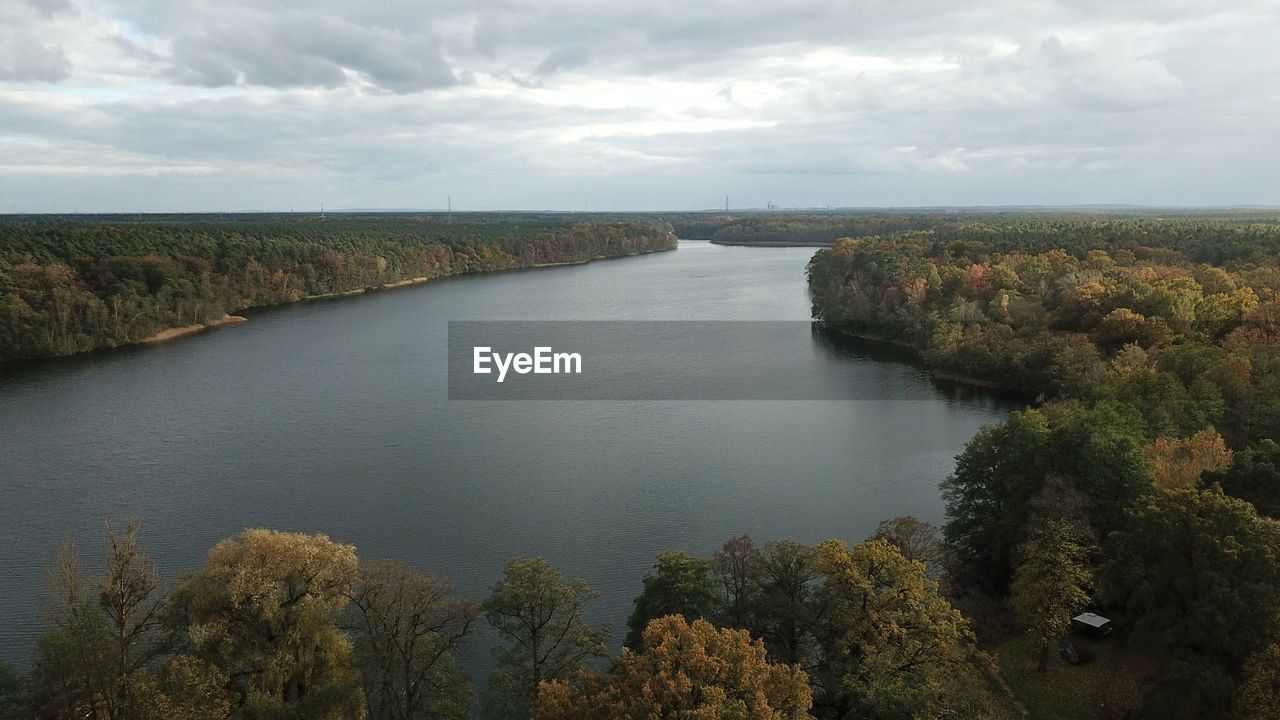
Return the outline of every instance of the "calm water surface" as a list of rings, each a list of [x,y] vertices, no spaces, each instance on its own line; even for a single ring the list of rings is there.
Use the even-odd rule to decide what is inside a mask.
[[[820,372],[889,389],[883,399],[860,401],[451,402],[447,400],[445,339],[449,320],[745,319],[802,321],[810,316],[803,269],[813,249],[724,247],[683,241],[678,251],[549,270],[461,278],[351,298],[252,312],[251,322],[160,345],[0,369],[0,659],[25,667],[39,631],[43,568],[66,533],[96,560],[106,517],[141,517],[146,541],[170,574],[201,564],[208,547],[251,526],[320,533],[357,546],[362,558],[397,557],[454,580],[463,592],[481,597],[510,555],[542,555],[569,576],[582,576],[603,593],[594,617],[622,626],[656,551],[676,547],[707,557],[732,534],[815,543],[832,536],[856,542],[883,519],[908,513],[938,523],[944,514],[937,486],[978,426],[1002,418],[1011,401],[932,382],[918,367],[869,348],[839,346],[804,335],[795,373]],[[684,367],[652,367],[653,375],[716,373],[715,359]]]

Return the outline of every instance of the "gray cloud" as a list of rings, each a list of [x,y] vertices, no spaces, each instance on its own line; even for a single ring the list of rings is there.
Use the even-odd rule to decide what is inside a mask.
[[[109,34],[106,39],[126,57],[152,64],[158,64],[164,61],[164,55],[148,49],[128,38],[118,34]]]
[[[73,13],[75,8],[71,0],[26,0],[27,4],[43,16],[48,17],[61,13]]]
[[[0,81],[41,82],[55,83],[64,80],[70,75],[71,64],[63,48],[58,45],[43,42],[35,35],[28,32],[7,30],[0,26]]]
[[[1242,0],[1227,7],[1208,0],[1053,0],[1028,6],[1015,0],[849,3],[845,0],[796,0],[783,6],[735,0],[658,0],[645,4],[558,0],[535,4],[502,0],[127,0],[31,0],[0,5],[0,171],[9,194],[35,210],[41,202],[121,203],[120,186],[183,208],[287,207],[323,194],[329,206],[431,206],[448,194],[480,207],[714,207],[729,192],[739,204],[910,204],[1138,202],[1155,203],[1280,203],[1280,182],[1268,166],[1280,92],[1265,81],[1278,59],[1267,39],[1280,35],[1280,9],[1268,0]],[[40,199],[54,177],[64,193]]]
[[[476,22],[472,35],[473,47],[481,56],[491,59],[495,58],[500,45],[508,41],[510,36],[506,27],[499,21],[491,17],[487,16]]]
[[[555,49],[540,62],[534,70],[534,74],[540,76],[552,75],[562,71],[574,69],[586,64],[589,58],[589,53],[585,47],[575,45]]]
[[[261,18],[251,15],[240,15],[237,22],[224,22],[203,27],[174,37],[172,63],[169,72],[177,81],[210,87],[243,84],[280,88],[301,87],[337,87],[349,83],[348,70],[375,86],[399,93],[448,86],[458,82],[436,43],[429,37],[412,36],[378,27],[366,27],[340,19],[293,12]]]

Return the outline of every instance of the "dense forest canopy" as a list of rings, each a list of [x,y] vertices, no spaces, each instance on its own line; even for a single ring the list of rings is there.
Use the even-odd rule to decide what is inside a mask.
[[[816,254],[809,267],[816,319],[857,334],[887,337],[916,346],[939,368],[1031,392],[1054,394],[1082,368],[1059,355],[1098,352],[1105,361],[1132,344],[1144,352],[1184,355],[1199,348],[1202,355],[1251,346],[1272,347],[1259,339],[1280,287],[1280,223],[1214,219],[1140,219],[1021,222],[997,225],[976,223],[887,237],[847,238]]]
[[[202,216],[121,218],[83,217],[11,217],[0,220],[0,360],[62,355],[137,342],[167,328],[206,323],[242,309],[377,288],[408,280],[590,260],[675,248],[674,236],[662,228],[634,223],[577,222],[563,218],[449,220],[416,216]]]
[[[1077,255],[1090,249],[1163,249],[1179,252],[1186,261],[1227,266],[1265,265],[1276,249],[1276,218],[1244,211],[1218,217],[1187,213],[1152,219],[1121,212],[870,211],[866,212],[607,213],[589,214],[536,213],[263,215],[11,216],[0,218],[0,359],[48,357],[137,342],[168,328],[205,324],[237,310],[462,273],[520,268],[671,249],[675,236],[745,244],[829,244],[841,237],[896,237],[910,245],[946,246],[951,256],[969,258],[988,252],[1038,253],[1061,248]]]
[[[1036,403],[972,438],[943,487],[949,518],[944,530],[958,591],[1009,600],[1023,623],[1039,635],[1042,655],[1062,633],[1062,616],[1094,603],[1129,617],[1133,638],[1154,665],[1144,680],[1142,717],[1272,717],[1276,708],[1274,674],[1260,678],[1260,665],[1280,640],[1280,524],[1274,519],[1280,502],[1280,226],[1274,218],[1107,218],[1082,220],[1024,219],[1006,223],[969,223],[883,237],[846,238],[815,254],[809,268],[815,318],[833,330],[912,346],[937,373],[1022,391]]]

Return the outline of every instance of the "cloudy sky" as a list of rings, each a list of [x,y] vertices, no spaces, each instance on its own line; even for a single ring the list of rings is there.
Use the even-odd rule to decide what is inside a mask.
[[[319,208],[443,208],[451,195],[455,209],[697,209],[722,206],[727,194],[733,207],[1127,203],[1157,205],[1280,205],[1280,0],[777,0],[675,0],[0,0],[0,212],[306,210]]]

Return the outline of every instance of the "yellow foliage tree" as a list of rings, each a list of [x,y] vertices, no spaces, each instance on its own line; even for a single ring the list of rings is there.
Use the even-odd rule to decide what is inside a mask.
[[[211,665],[187,655],[177,655],[157,672],[138,673],[129,679],[128,694],[131,699],[128,716],[133,720],[226,720],[230,717],[232,697],[226,688],[227,676]]]
[[[658,718],[677,720],[810,720],[811,696],[806,674],[796,665],[768,664],[763,643],[742,630],[718,629],[702,619],[689,624],[678,614],[650,621],[643,634],[643,652],[635,653],[625,649],[611,674],[583,673],[577,688],[565,681],[542,682],[534,710],[534,720],[636,720]]]
[[[984,657],[974,648],[974,637],[964,617],[938,594],[938,584],[927,577],[924,564],[906,558],[887,540],[869,540],[848,548],[842,541],[830,540],[818,545],[815,565],[824,582],[821,593],[825,616],[821,632],[824,660],[814,669],[820,704],[834,717],[992,717],[991,702],[977,670]]]
[[[336,720],[363,716],[363,699],[353,661],[351,644],[338,628],[335,620],[348,602],[357,578],[358,563],[355,547],[334,542],[325,536],[252,529],[218,544],[209,552],[204,569],[185,580],[173,593],[171,606],[185,621],[189,654],[214,665],[231,679],[230,688],[236,695],[237,716],[247,718],[306,718],[318,720]]]

